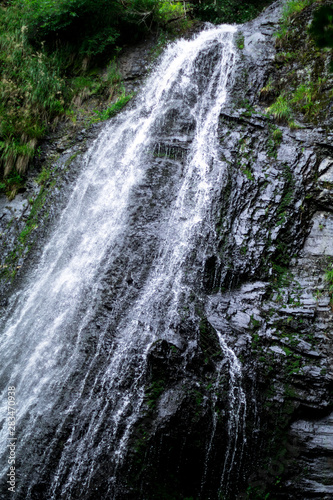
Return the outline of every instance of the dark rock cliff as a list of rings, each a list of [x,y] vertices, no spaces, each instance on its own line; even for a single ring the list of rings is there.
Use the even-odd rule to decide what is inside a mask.
[[[266,113],[272,94],[264,101],[262,91],[271,75],[277,78],[276,53],[274,38],[281,12],[280,2],[276,2],[256,20],[241,27],[237,36],[241,40],[233,81],[229,85],[230,98],[219,120],[220,160],[227,169],[219,189],[219,201],[212,208],[216,223],[208,238],[209,253],[194,255],[191,263],[193,296],[189,303],[184,303],[183,321],[173,327],[180,341],[178,345],[162,340],[155,343],[149,354],[146,375],[146,403],[131,439],[125,461],[118,475],[118,497],[126,499],[181,499],[188,498],[217,499],[221,490],[226,498],[260,498],[329,499],[333,492],[333,370],[332,306],[329,285],[325,276],[333,261],[333,217],[332,213],[333,161],[333,135],[328,128],[332,118],[330,107],[325,108],[325,121],[321,123],[298,117],[299,129],[277,122]],[[2,263],[5,278],[19,268],[17,283],[24,278],[24,266],[32,266],[40,250],[33,248],[31,262],[25,255],[34,235],[40,237],[40,246],[48,230],[47,213],[53,220],[63,205],[79,166],[79,158],[73,158],[86,147],[81,141],[58,160],[59,178],[54,177],[55,187],[37,218],[26,202],[27,195],[10,203],[1,200]],[[168,171],[181,162],[184,145],[161,138],[157,163]],[[85,498],[94,498],[94,489],[104,498],[108,471],[104,468]],[[228,357],[228,348],[232,348],[241,363],[241,376]],[[223,333],[227,345],[222,350],[217,331]],[[28,220],[30,225],[26,237],[23,233]],[[119,263],[119,280],[123,270]],[[104,312],[109,307],[105,299]],[[133,278],[127,277],[130,286]]]

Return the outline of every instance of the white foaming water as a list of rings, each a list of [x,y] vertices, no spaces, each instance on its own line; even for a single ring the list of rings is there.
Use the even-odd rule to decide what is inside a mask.
[[[246,408],[247,410],[246,396],[242,385],[243,379],[241,365],[234,351],[228,346],[222,333],[217,329],[215,329],[218,337],[222,353],[228,361],[229,366],[228,417],[228,439],[220,484],[220,492],[223,494],[228,494],[230,483],[230,477],[236,464],[238,468],[236,475],[241,471],[241,467],[246,439]],[[211,453],[218,423],[218,414],[216,410],[216,404],[218,401],[218,395],[223,387],[222,381],[224,374],[222,361],[217,368],[217,375],[216,380],[213,386],[212,405],[212,427],[211,436],[207,447],[204,471],[201,483],[201,493],[206,483],[206,478],[211,457]]]
[[[224,492],[228,492],[229,482],[230,475],[234,465],[236,454],[238,453],[237,459],[240,466],[242,460],[245,442],[246,397],[242,385],[242,376],[241,365],[233,350],[228,346],[221,332],[216,330],[220,343],[222,351],[229,360],[229,374],[230,376],[229,399],[228,439],[229,437],[221,480],[221,489],[223,485]]]
[[[105,455],[114,459],[110,466],[109,497],[116,498],[115,480],[117,468],[121,462],[132,428],[138,417],[144,400],[145,388],[143,379],[149,349],[155,340],[162,338],[172,339],[172,324],[177,319],[180,302],[188,291],[184,283],[185,263],[201,239],[212,229],[209,215],[212,193],[223,177],[224,171],[218,159],[217,131],[219,114],[226,99],[226,89],[235,58],[233,42],[234,27],[221,26],[203,32],[193,41],[182,40],[169,47],[132,109],[124,112],[108,124],[86,157],[85,165],[69,201],[42,255],[40,263],[27,288],[17,294],[15,311],[2,327],[0,342],[1,420],[3,424],[0,436],[1,478],[5,478],[8,471],[7,460],[6,396],[7,386],[15,386],[18,402],[17,423],[17,454],[22,459],[21,473],[29,487],[26,494],[29,499],[35,482],[34,469],[38,466],[40,472],[52,459],[58,442],[63,439],[52,481],[49,498],[73,499],[90,488]],[[87,333],[93,320],[100,295],[99,276],[107,259],[108,269],[112,269],[130,222],[129,208],[135,188],[144,183],[147,166],[152,160],[150,151],[156,141],[156,135],[165,125],[171,105],[180,115],[186,107],[187,117],[194,125],[193,137],[172,202],[164,211],[159,225],[157,251],[148,274],[135,300],[117,320],[111,338],[109,328],[111,320],[94,335],[92,356],[85,356]],[[219,334],[222,349],[231,359],[231,404],[235,420],[239,401],[235,394],[238,365]],[[228,475],[233,460],[231,447],[226,458],[224,475]],[[179,143],[186,143],[187,135],[179,130],[176,137]],[[211,62],[206,61],[204,75],[199,64],[211,56]],[[55,419],[57,423],[48,433],[45,427]],[[230,421],[230,429],[237,429],[236,422]],[[62,437],[66,427],[72,430]]]

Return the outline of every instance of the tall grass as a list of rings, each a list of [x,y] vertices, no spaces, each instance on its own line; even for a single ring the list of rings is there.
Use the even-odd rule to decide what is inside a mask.
[[[280,94],[267,110],[279,121],[288,123],[291,128],[298,127],[293,118],[301,113],[306,120],[315,122],[319,119],[332,96],[330,89],[330,80],[329,75],[325,69],[329,60],[329,54],[319,50],[315,46],[316,41],[313,36],[312,24],[308,23],[308,28],[304,27],[304,17],[301,13],[306,8],[314,4],[315,8],[320,6],[322,0],[289,0],[284,7],[279,31],[276,35],[278,40],[278,46],[283,49],[293,50],[293,52],[284,51],[277,53],[275,60],[279,67],[284,67],[284,80],[277,80],[274,85],[272,81],[261,91],[263,95],[269,92]],[[303,73],[295,72],[295,63],[300,65],[300,61],[304,68]],[[314,10],[314,18],[316,18],[316,9],[309,9],[305,15],[307,19],[311,20],[311,11]],[[323,25],[319,25],[318,28],[321,34],[327,35]],[[304,34],[301,42],[299,35],[304,28]],[[315,68],[322,67],[320,72]]]
[[[290,119],[292,115],[292,111],[288,97],[285,93],[282,93],[276,100],[267,110],[270,113],[279,121],[282,122],[284,121],[288,122]]]
[[[114,56],[117,52],[117,45],[134,39],[155,26],[170,26],[174,20],[185,16],[182,2],[154,0],[30,0],[14,0],[0,6],[0,188],[10,194],[15,191],[11,179],[20,179],[20,183],[34,153],[39,139],[50,129],[55,118],[65,113],[71,114],[71,106],[80,105],[87,97],[105,92],[106,86],[110,88],[110,98],[120,92],[121,98],[117,103],[113,111],[109,110],[110,117],[125,99],[120,85],[120,77],[114,62]],[[111,63],[108,68],[106,78],[89,74],[89,70],[94,64],[100,64],[111,59]]]
[[[63,96],[64,82],[57,67],[53,63],[52,58],[48,57],[43,49],[34,50],[27,40],[26,27],[19,19],[19,10],[0,9],[0,63],[1,67],[0,92],[0,175],[7,177],[14,168],[20,174],[24,173],[31,157],[33,156],[38,139],[43,136],[51,118],[63,110],[64,100]]]

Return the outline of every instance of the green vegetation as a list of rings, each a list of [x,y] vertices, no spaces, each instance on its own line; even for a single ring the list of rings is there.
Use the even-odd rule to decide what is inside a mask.
[[[253,158],[251,146],[251,141],[246,137],[242,137],[239,142],[240,147],[239,150],[239,154],[237,164],[239,167],[241,172],[246,176],[249,181],[255,181],[255,178],[253,174],[251,169],[251,165],[253,161]],[[253,110],[252,106],[247,103],[245,100],[241,105],[241,107],[246,107],[247,111],[242,113],[242,115],[247,117],[252,115]],[[241,249],[241,253],[246,254],[247,250],[246,244]]]
[[[21,0],[17,2],[23,7],[30,41],[35,44],[45,42],[48,47],[55,48],[61,38],[62,50],[67,50],[66,43],[79,57],[88,58],[105,53],[108,48],[114,48],[116,43],[121,45],[123,40],[128,41],[139,38],[141,34],[157,25],[166,23],[179,16],[183,16],[183,7],[181,2],[177,2],[157,0],[74,0]]]
[[[248,168],[241,168],[241,170],[247,178],[248,180],[252,181],[256,180],[255,179],[250,169]],[[241,250],[242,253],[245,254],[246,254],[247,249],[244,246]]]
[[[61,78],[59,70],[46,55],[44,51],[36,51],[28,44],[26,36],[26,27],[20,22],[18,11],[16,15],[8,8],[6,12],[0,8],[0,64],[2,76],[0,82],[0,179],[4,178],[5,189],[12,196],[16,194],[17,184],[8,182],[9,173],[12,179],[24,173],[30,160],[34,154],[38,139],[43,136],[50,120],[63,111],[64,100],[63,96],[64,82]]]
[[[281,122],[284,121],[288,122],[291,118],[292,112],[291,106],[285,93],[281,93],[279,97],[277,99],[267,110],[267,112],[271,113],[277,120]]]
[[[150,408],[153,409],[156,407],[157,401],[161,394],[164,392],[165,388],[165,381],[163,380],[159,380],[153,382],[146,392],[148,400],[147,403]]]
[[[128,94],[127,96],[124,92],[117,100],[116,102],[106,109],[102,111],[95,111],[97,117],[92,119],[91,122],[94,123],[100,121],[106,120],[117,114],[128,102],[133,96],[133,94]]]
[[[333,263],[331,263],[326,271],[325,278],[328,283],[329,287],[330,301],[331,308],[333,308]]]
[[[216,356],[219,356],[221,352],[220,344],[219,344],[216,332],[207,319],[202,313],[198,313],[201,317],[199,325],[200,345],[205,356],[205,363],[208,363],[209,359]]]
[[[6,259],[0,273],[0,278],[4,278],[6,281],[14,278],[19,267],[17,265],[19,258],[23,255],[28,247],[28,251],[33,243],[33,238],[30,237],[33,232],[38,226],[41,220],[40,215],[46,200],[47,191],[42,185],[40,192],[32,202],[32,207],[25,226],[19,235],[16,246]],[[29,246],[27,246],[29,242]]]
[[[13,0],[0,3],[0,189],[12,199],[24,183],[24,175],[31,159],[35,155],[39,140],[62,119],[70,120],[75,126],[83,102],[93,95],[108,101],[109,107],[92,118],[91,114],[87,117],[86,124],[111,117],[121,109],[132,96],[125,95],[115,58],[123,44],[136,41],[148,31],[164,29],[170,31],[175,24],[179,27],[185,16],[183,2],[167,0]],[[98,68],[104,67],[109,62],[107,73],[102,75]]]
[[[333,5],[324,5],[317,10],[314,14],[314,18],[312,24],[310,28],[310,32],[314,38],[318,46],[322,48],[326,47],[333,48]]]
[[[302,83],[291,93],[282,92],[271,106],[267,108],[267,112],[272,114],[279,122],[287,122],[291,128],[295,128],[295,124],[293,120],[294,112],[300,112],[307,117],[315,117],[319,112],[321,107],[320,96],[321,86],[324,81],[319,77],[316,83],[309,81],[311,82]]]
[[[245,39],[243,34],[241,33],[237,36],[236,40],[236,44],[238,48],[238,49],[243,50],[244,48],[244,43]]]
[[[270,497],[270,493],[266,493],[261,487],[255,487],[250,485],[247,489],[246,492],[246,498],[250,500],[268,500]]]
[[[272,135],[273,139],[276,144],[280,144],[283,135],[282,131],[278,128],[277,128],[273,131]]]
[[[62,171],[58,169],[55,163],[59,156],[53,155],[49,160],[48,164],[44,166],[40,173],[35,180],[39,184],[40,188],[38,193],[28,200],[29,204],[31,208],[28,216],[24,223],[24,226],[18,226],[16,230],[21,231],[17,234],[15,247],[6,257],[3,261],[3,265],[0,268],[0,280],[8,281],[14,278],[19,267],[18,262],[20,258],[28,253],[35,243],[37,235],[35,231],[38,227],[43,225],[45,221],[49,216],[49,209],[52,202],[51,194],[55,187],[59,185],[59,180],[61,179]],[[78,151],[67,160],[67,166],[82,152]],[[7,226],[8,230],[15,221],[14,216]],[[6,248],[6,241],[3,241],[3,248]],[[23,185],[23,180],[15,180]]]
[[[317,46],[320,48],[333,48],[333,6],[326,5],[321,7],[315,12],[312,24],[309,31],[313,37]],[[331,61],[330,66],[331,71],[333,71],[333,61]]]
[[[22,186],[29,163],[36,153],[39,140],[62,119],[71,122],[75,127],[81,115],[85,117],[84,125],[109,118],[119,111],[131,97],[125,94],[117,68],[116,57],[123,44],[136,41],[149,31],[160,32],[160,47],[177,25],[185,27],[192,16],[214,22],[243,22],[254,16],[271,2],[267,0],[248,0],[242,3],[235,0],[194,0],[190,3],[173,0],[14,0],[0,3],[0,190],[12,198]],[[318,116],[322,108],[321,92],[327,83],[325,77],[317,76],[315,81],[298,82],[293,95],[269,83],[278,97],[268,109],[280,121],[295,126],[294,113],[299,111],[311,119]],[[318,11],[310,31],[318,46],[330,48],[332,43],[332,17],[330,8]],[[282,44],[290,38],[290,22],[300,12],[316,0],[292,0],[286,5],[278,38]],[[106,102],[104,109],[86,112],[82,109],[82,104],[93,95]],[[291,50],[287,47],[276,60],[280,64],[288,64],[298,58],[300,49]],[[244,46],[244,37],[240,34],[236,42],[240,51]],[[104,67],[109,62],[107,73],[102,75],[98,68]],[[325,28],[325,36],[320,29],[323,24]]]
[[[282,39],[287,36],[290,30],[290,22],[294,16],[302,11],[308,6],[319,0],[289,0],[285,5],[283,10],[280,29],[276,35],[277,39]]]
[[[243,23],[257,16],[263,8],[272,3],[270,0],[248,0],[240,2],[239,0],[192,0],[195,15],[200,19],[216,23],[226,22],[231,23]]]
[[[17,193],[24,185],[24,179],[16,170],[12,170],[9,174],[1,183],[0,181],[0,191],[3,191],[7,196],[10,200],[14,198]]]
[[[48,167],[43,167],[42,171],[41,171],[36,180],[38,184],[42,186],[49,180],[51,173]]]
[[[316,7],[321,5],[321,0],[291,0],[285,4],[281,21],[280,30],[276,34],[277,46],[280,50],[275,56],[275,65],[278,70],[261,91],[261,97],[275,101],[266,109],[281,123],[286,123],[292,128],[298,128],[295,118],[301,116],[303,120],[316,123],[325,120],[333,95],[332,88],[332,77],[328,71],[333,43],[333,8],[328,6]],[[310,27],[304,33],[304,24],[308,20]],[[294,69],[296,63],[299,67]]]
[[[283,177],[285,178],[286,182],[281,201],[280,202],[279,207],[277,211],[277,225],[281,225],[285,222],[287,213],[294,196],[294,190],[295,182],[289,165],[284,165]],[[281,243],[280,252],[284,259],[286,258],[286,251],[288,249],[283,246],[285,245]],[[289,257],[288,260],[289,263]]]

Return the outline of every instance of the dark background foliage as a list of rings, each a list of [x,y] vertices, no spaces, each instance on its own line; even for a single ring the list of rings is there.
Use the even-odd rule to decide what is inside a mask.
[[[87,95],[102,94],[107,87],[114,100],[119,96],[123,100],[115,102],[117,109],[130,98],[124,95],[116,68],[116,57],[122,47],[140,40],[149,33],[153,33],[165,41],[169,35],[178,36],[188,28],[191,22],[198,20],[216,23],[243,23],[256,16],[272,0],[192,0],[188,1],[158,0],[1,0],[0,8],[0,189],[12,197],[24,182],[24,176],[30,162],[36,153],[39,142],[59,119],[71,117],[77,110],[73,108],[73,102],[81,102]],[[333,48],[333,7],[326,3],[323,7],[318,0],[290,0],[286,5],[284,20],[286,35],[289,29],[289,22],[293,14],[313,3],[318,3],[319,8],[315,14],[311,30],[312,36],[320,48]],[[107,81],[100,76],[108,65],[111,70]],[[106,118],[112,115],[113,108],[100,115]]]
[[[242,23],[247,21],[256,16],[261,10],[272,2],[269,0],[249,0],[245,1],[233,0],[193,0],[195,14],[201,19],[205,21],[215,22]]]

